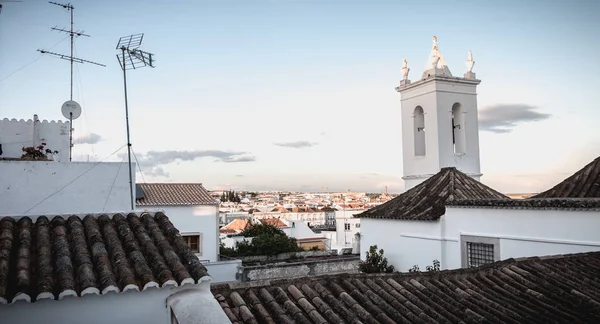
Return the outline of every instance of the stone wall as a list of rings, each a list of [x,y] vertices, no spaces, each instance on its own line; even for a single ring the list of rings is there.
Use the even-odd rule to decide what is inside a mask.
[[[326,259],[315,260],[287,263],[277,263],[264,265],[239,267],[238,278],[240,282],[285,278],[304,277],[318,275],[346,273],[357,273],[360,258],[357,256],[351,256],[347,257],[338,257]]]
[[[293,259],[297,258],[318,257],[337,256],[337,250],[328,250],[326,251],[310,251],[296,252],[282,253],[275,256],[268,256],[264,255],[258,256],[251,256],[235,257],[245,263],[261,262],[272,261],[281,261]]]

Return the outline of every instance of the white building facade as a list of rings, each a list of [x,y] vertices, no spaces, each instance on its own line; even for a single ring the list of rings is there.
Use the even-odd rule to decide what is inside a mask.
[[[69,161],[69,122],[41,120],[35,114],[33,119],[25,120],[10,119],[6,118],[0,120],[0,158],[20,158],[23,153],[23,147],[36,147],[42,143],[46,143],[46,148],[59,153],[52,155],[53,160],[61,162]]]
[[[112,162],[91,163],[87,162],[69,162],[67,157],[67,162],[47,161],[22,161],[0,160],[0,204],[1,208],[0,215],[24,215],[69,213],[76,214],[107,212],[124,212],[131,211],[131,201],[132,197],[130,193],[128,168],[126,163]],[[132,171],[136,165],[132,162]]]
[[[336,230],[336,244],[332,244],[332,249],[333,246],[342,247],[351,247],[355,240],[356,234],[361,232],[361,218],[355,218],[354,215],[360,214],[367,209],[353,209],[347,210],[336,210],[336,220],[335,224]]]
[[[136,210],[160,210],[164,212],[179,231],[193,251],[210,273],[214,283],[235,281],[235,274],[242,261],[236,260],[221,260],[219,253],[220,246],[218,201],[214,199],[200,183],[145,183],[136,185],[137,193]]]
[[[558,199],[549,201],[542,207],[534,207],[535,203],[528,201],[507,201],[501,207],[479,206],[448,206],[445,215],[436,221],[391,220],[379,219],[362,219],[361,258],[372,244],[384,249],[384,254],[390,264],[395,266],[397,271],[405,272],[417,265],[421,272],[435,260],[439,261],[442,269],[452,269],[470,267],[512,258],[600,251],[600,233],[595,229],[600,228],[600,201],[591,207],[576,207],[582,202]],[[482,205],[492,203],[481,201]]]

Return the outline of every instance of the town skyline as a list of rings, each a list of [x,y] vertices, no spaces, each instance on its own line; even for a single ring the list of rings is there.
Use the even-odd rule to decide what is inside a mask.
[[[383,192],[386,185],[390,193],[403,192],[400,97],[394,90],[401,78],[402,59],[407,58],[411,80],[418,79],[424,67],[434,34],[454,76],[464,74],[467,51],[473,50],[475,71],[482,82],[478,88],[482,182],[502,192],[523,193],[545,191],[594,159],[600,152],[600,143],[594,135],[600,116],[593,95],[600,73],[599,66],[587,64],[587,53],[598,52],[599,45],[586,39],[587,32],[600,26],[591,13],[600,5],[592,1],[578,1],[580,7],[558,3],[542,6],[535,2],[518,5],[514,2],[471,6],[431,2],[427,4],[399,5],[381,1],[370,5],[358,3],[342,6],[329,1],[320,4],[295,1],[255,1],[250,4],[183,1],[173,4],[158,0],[140,9],[129,2],[114,11],[115,1],[107,1],[102,4],[74,1],[76,29],[84,30],[93,37],[76,40],[76,56],[107,64],[106,68],[77,64],[74,99],[83,106],[84,115],[75,122],[74,160],[102,160],[126,142],[121,78],[114,48],[119,37],[136,32],[145,32],[143,48],[156,54],[158,67],[130,73],[129,90],[133,148],[143,173],[137,175],[137,182],[201,182],[210,190],[224,189],[318,191],[327,188],[331,191]],[[41,119],[62,120],[60,105],[68,99],[68,62],[37,54],[37,48],[50,48],[59,53],[68,53],[68,41],[49,27],[67,27],[69,15],[44,1],[5,4],[0,19],[0,110],[6,118],[28,119],[37,113]],[[107,160],[123,161],[125,148]],[[449,25],[446,18],[463,17]],[[144,19],[127,19],[135,13]],[[565,71],[562,62],[574,67]]]

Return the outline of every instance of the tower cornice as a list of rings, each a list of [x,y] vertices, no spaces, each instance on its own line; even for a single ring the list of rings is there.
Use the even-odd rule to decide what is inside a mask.
[[[452,77],[431,75],[431,76],[413,83],[410,83],[398,86],[394,89],[398,92],[401,93],[407,90],[411,89],[428,84],[429,83],[437,81],[442,82],[455,83],[469,85],[479,85],[482,81],[478,79],[469,79],[457,77]]]

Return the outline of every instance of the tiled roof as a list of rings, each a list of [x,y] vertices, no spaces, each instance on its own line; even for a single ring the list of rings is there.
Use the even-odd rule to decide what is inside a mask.
[[[143,192],[143,198],[140,199],[136,199],[136,206],[176,206],[199,205],[216,205],[218,203],[200,183],[145,183],[143,184],[137,184]]]
[[[267,218],[265,219],[261,219],[260,222],[266,225],[271,225],[280,228],[288,227],[288,225],[278,218]]]
[[[296,207],[288,208],[286,209],[290,212],[299,213],[307,212],[305,213],[312,213],[316,212],[315,210],[311,209],[312,208],[305,206],[301,206],[303,207]]]
[[[583,168],[574,174],[552,188],[546,191],[536,195],[530,198],[600,198],[600,157],[598,157]]]
[[[250,228],[253,226],[249,219],[235,219],[234,220],[225,226],[221,227],[219,231],[224,234],[238,233]]]
[[[388,274],[349,274],[213,286],[211,290],[232,323],[444,323],[600,323],[600,252],[545,258],[533,258],[522,260],[510,259],[478,268],[426,273]]]
[[[206,269],[190,249],[177,230],[165,215],[159,212],[153,215],[145,213],[140,216],[132,213],[126,216],[120,214],[95,216],[90,215],[83,218],[76,216],[37,217],[34,222],[29,216],[20,218],[6,217],[0,218],[0,304],[18,300],[36,301],[44,299],[60,299],[66,296],[82,296],[88,294],[102,294],[132,290],[144,290],[149,287],[163,287],[197,283],[203,277],[208,275]]]
[[[535,199],[532,198],[528,199],[500,200],[497,199],[491,200],[456,200],[445,204],[448,206],[473,207],[477,207],[511,209],[539,209],[582,210],[586,210],[590,211],[595,210],[600,210],[600,199],[592,198],[539,198]]]
[[[330,212],[337,211],[337,209],[330,207],[324,207],[320,209],[320,211],[325,212]]]
[[[462,199],[508,199],[506,196],[463,173],[455,168],[443,168],[441,171],[420,184],[387,202],[356,215],[353,217],[368,218],[414,220],[438,220],[445,212],[445,206],[447,202]]]
[[[273,212],[277,212],[284,213],[288,212],[288,208],[287,210],[286,208],[282,206],[278,206],[274,208],[270,211]]]

